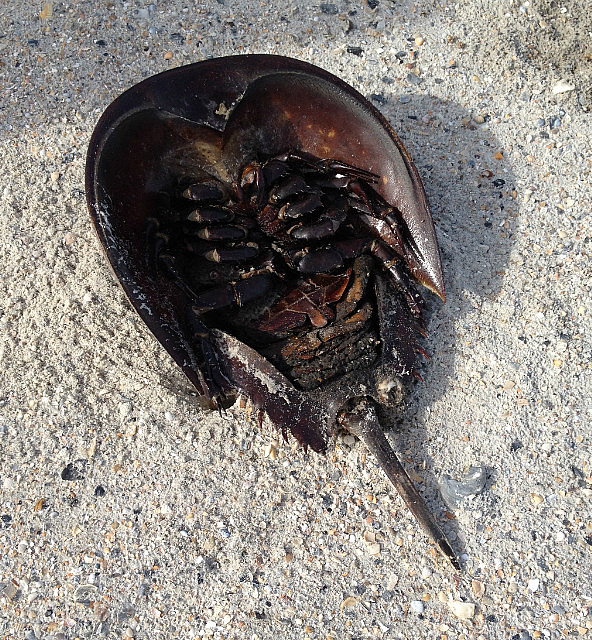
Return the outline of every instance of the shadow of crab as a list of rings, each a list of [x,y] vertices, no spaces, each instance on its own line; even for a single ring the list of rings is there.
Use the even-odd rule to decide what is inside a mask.
[[[412,96],[410,101],[400,104],[398,96],[385,92],[386,102],[383,111],[403,139],[411,154],[420,161],[418,168],[423,178],[439,238],[448,303],[443,306],[433,297],[427,299],[426,320],[428,335],[425,347],[431,358],[419,369],[425,383],[413,384],[404,406],[396,412],[389,412],[383,423],[393,425],[392,435],[397,451],[414,451],[412,467],[425,481],[424,495],[437,515],[447,509],[437,490],[436,479],[444,472],[452,472],[446,459],[434,454],[446,450],[446,436],[452,424],[454,434],[466,417],[450,414],[441,407],[434,413],[434,408],[453,385],[458,384],[455,372],[463,369],[463,324],[476,321],[474,316],[482,305],[496,301],[502,292],[518,222],[518,206],[512,193],[516,187],[516,178],[508,158],[494,159],[494,153],[503,148],[486,124],[477,125],[463,106],[452,102],[444,102],[432,96]],[[471,394],[467,393],[466,412],[470,418],[475,409],[471,405]],[[458,527],[452,519],[445,528],[458,534]],[[464,465],[479,464],[480,459],[463,459]],[[492,423],[487,430],[497,429]]]

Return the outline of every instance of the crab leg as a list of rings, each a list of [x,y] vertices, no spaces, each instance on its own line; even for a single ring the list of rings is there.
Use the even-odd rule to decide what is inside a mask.
[[[452,565],[456,570],[461,571],[459,562],[447,538],[404,469],[384,434],[378,419],[374,405],[367,398],[360,399],[353,410],[347,412],[343,421],[345,427],[352,433],[361,439],[369,450],[376,458],[379,464],[389,479],[396,488],[424,531],[434,543],[440,552]]]

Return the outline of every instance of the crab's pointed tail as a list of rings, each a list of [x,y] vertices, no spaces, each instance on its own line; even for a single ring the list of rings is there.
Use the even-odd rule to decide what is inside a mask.
[[[364,398],[358,402],[354,409],[347,412],[344,422],[344,426],[363,441],[368,449],[377,459],[381,467],[400,494],[420,525],[437,547],[440,552],[451,564],[456,570],[461,571],[460,564],[447,538],[404,469],[387,439],[381,427],[373,402],[369,399]]]

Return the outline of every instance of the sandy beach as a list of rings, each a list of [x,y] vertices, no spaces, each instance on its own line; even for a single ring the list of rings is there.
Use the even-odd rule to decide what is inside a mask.
[[[334,1],[317,4],[218,0],[213,2],[67,1],[30,3],[16,0],[0,7],[0,638],[34,640],[104,638],[171,639],[450,640],[586,638],[592,636],[591,294],[592,18],[585,0],[561,3],[544,0],[487,2]],[[253,53],[279,54],[311,62],[342,78],[370,100],[391,124],[414,159],[425,186],[441,248],[447,304],[426,291],[429,359],[387,435],[460,556],[464,571],[458,573],[444,563],[363,445],[349,434],[338,434],[325,457],[285,442],[272,424],[235,405],[222,414],[201,409],[194,389],[130,307],[103,254],[85,205],[84,170],[89,138],[104,109],[123,91],[152,74],[213,57]],[[452,505],[441,496],[452,479],[466,489],[471,466],[485,482]]]

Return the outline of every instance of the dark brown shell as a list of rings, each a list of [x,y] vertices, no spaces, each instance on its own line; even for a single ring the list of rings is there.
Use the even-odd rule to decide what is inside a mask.
[[[145,221],[156,205],[158,192],[166,190],[181,171],[198,178],[213,173],[232,181],[246,162],[256,156],[268,157],[290,148],[302,149],[319,157],[337,159],[381,176],[376,191],[400,210],[418,250],[407,266],[416,280],[444,298],[444,290],[439,251],[433,225],[418,172],[398,137],[380,113],[354,89],[324,70],[297,60],[267,54],[214,59],[171,70],[144,80],[117,98],[102,115],[90,142],[86,171],[87,201],[94,225],[115,273],[135,309],[202,395],[206,393],[187,351],[191,338],[179,322],[179,310],[189,303],[177,286],[153,278],[145,268]],[[322,394],[301,392],[253,349],[215,328],[211,333],[221,365],[236,391],[243,391],[285,432],[289,431],[302,443],[322,452],[336,413],[346,400],[374,386],[381,369],[364,373],[357,379],[343,380]],[[398,326],[396,320],[384,329],[404,343],[409,327]],[[383,373],[392,373],[385,359]]]

